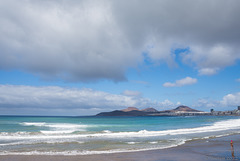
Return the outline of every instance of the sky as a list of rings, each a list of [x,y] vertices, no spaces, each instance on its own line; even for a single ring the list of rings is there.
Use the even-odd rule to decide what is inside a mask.
[[[2,0],[0,6],[0,115],[42,115],[71,116],[92,115],[105,111],[110,111],[130,107],[145,108],[152,107],[158,110],[173,109],[180,105],[185,105],[202,111],[219,110],[233,110],[240,106],[240,12],[240,0],[210,0],[206,1],[200,0],[153,0],[149,1],[145,0],[63,0],[10,0],[6,1]]]

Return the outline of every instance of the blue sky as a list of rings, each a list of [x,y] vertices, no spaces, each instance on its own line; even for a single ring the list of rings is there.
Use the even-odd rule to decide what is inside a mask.
[[[106,0],[94,1],[70,1],[22,1],[0,2],[1,15],[0,26],[1,37],[0,42],[0,114],[8,115],[89,115],[104,111],[109,111],[134,106],[141,109],[151,107],[162,110],[175,108],[180,105],[185,105],[199,110],[208,111],[212,108],[216,110],[234,110],[240,105],[240,56],[239,39],[240,35],[238,18],[240,14],[238,1],[210,1],[213,3],[198,1],[197,4],[190,1],[150,1],[114,2]],[[182,10],[184,6],[189,6],[188,10]]]

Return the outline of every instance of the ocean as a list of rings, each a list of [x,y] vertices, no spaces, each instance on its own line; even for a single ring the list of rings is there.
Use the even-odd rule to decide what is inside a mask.
[[[84,155],[110,153],[122,152],[139,151],[169,148],[184,144],[187,141],[199,139],[204,139],[225,136],[240,133],[240,117],[230,116],[212,116],[160,117],[153,116],[139,117],[50,117],[0,116],[0,155]]]

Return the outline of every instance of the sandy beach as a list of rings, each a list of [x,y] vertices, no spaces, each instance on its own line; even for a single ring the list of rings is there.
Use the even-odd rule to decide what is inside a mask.
[[[186,144],[176,147],[167,149],[157,150],[144,151],[140,152],[119,153],[109,154],[89,155],[67,156],[50,156],[44,155],[40,156],[32,155],[30,156],[26,155],[0,156],[0,161],[159,161],[157,160],[166,161],[205,161],[228,160],[240,160],[240,135],[234,135],[225,137],[218,138],[214,138],[203,140],[196,140],[188,142]],[[234,158],[231,150],[230,141],[233,140],[234,150]]]

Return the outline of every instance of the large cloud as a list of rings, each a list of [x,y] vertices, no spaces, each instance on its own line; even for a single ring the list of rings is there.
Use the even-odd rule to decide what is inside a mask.
[[[109,111],[112,110],[125,108],[130,106],[135,107],[144,108],[149,107],[153,107],[158,109],[175,108],[177,105],[168,100],[164,100],[163,102],[155,101],[139,96],[134,95],[138,91],[131,91],[127,90],[123,92],[128,95],[119,95],[85,88],[81,89],[73,88],[66,88],[55,86],[46,86],[40,87],[32,86],[4,85],[0,85],[0,112],[5,110],[2,109],[7,109],[8,112],[15,108],[16,115],[23,111],[20,109],[29,109],[26,111],[32,110],[34,115],[39,114],[35,112],[38,110],[48,111],[49,115],[53,113],[53,111],[58,111],[60,110],[59,114],[63,115],[66,113],[62,111],[68,111],[68,115],[81,115],[81,113],[75,113],[75,111],[83,110],[81,111],[84,112],[92,111],[92,114],[97,111],[101,111],[105,110]]]
[[[126,80],[125,75],[125,71],[130,67],[134,67],[143,60],[143,52],[154,62],[165,62],[171,66],[176,66],[174,51],[177,48],[189,48],[187,52],[181,54],[182,59],[185,63],[193,65],[198,70],[201,75],[205,74],[209,75],[217,73],[221,69],[234,63],[240,56],[239,42],[240,38],[240,22],[238,19],[240,15],[239,5],[240,1],[211,0],[206,2],[201,0],[193,1],[189,0],[177,1],[170,0],[156,1],[115,1],[105,0],[73,1],[65,0],[59,1],[55,0],[49,1],[26,1],[11,0],[7,1],[0,1],[0,58],[0,69],[18,69],[34,73],[46,78],[54,79],[58,78],[69,81],[93,81],[101,79],[108,79],[116,81]]]
[[[127,67],[135,65],[140,57],[138,52],[133,50],[126,37],[119,27],[112,14],[110,4],[104,1],[49,1],[1,1],[0,8],[1,19],[0,20],[0,32],[1,36],[0,41],[1,56],[0,63],[0,68],[15,68],[37,73],[46,78],[61,78],[70,81],[93,81],[97,79],[111,79],[115,81],[120,81],[125,79],[124,72]]]

